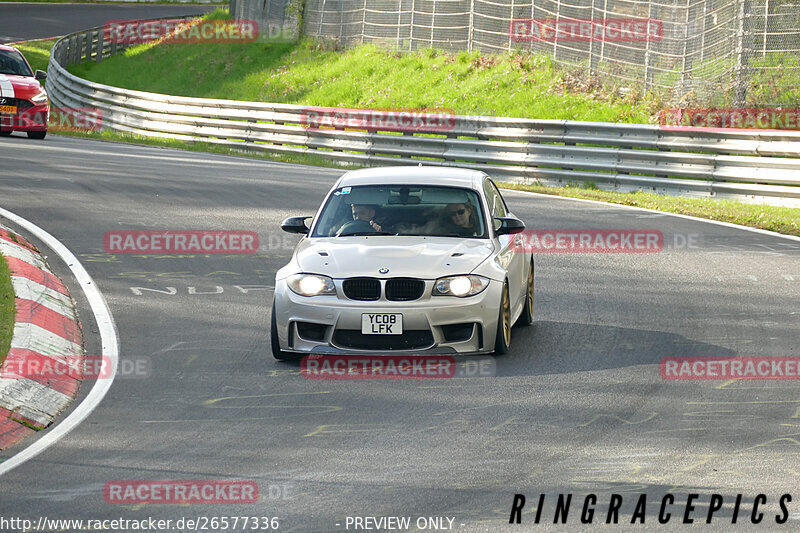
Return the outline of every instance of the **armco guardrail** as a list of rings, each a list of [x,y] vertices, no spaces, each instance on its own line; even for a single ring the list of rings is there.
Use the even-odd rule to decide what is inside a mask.
[[[641,190],[683,195],[751,200],[779,205],[800,206],[800,131],[709,130],[641,125],[473,116],[454,116],[444,131],[441,127],[402,132],[379,131],[375,128],[320,129],[308,128],[306,106],[181,97],[126,90],[84,80],[66,72],[66,66],[84,61],[97,61],[122,51],[127,45],[104,42],[101,27],[64,36],[52,49],[46,88],[54,105],[73,108],[91,107],[101,109],[104,128],[147,136],[207,142],[245,150],[309,154],[345,163],[363,165],[424,164],[476,168],[508,181],[533,181],[549,185],[592,181],[601,189],[628,191]],[[361,111],[368,118],[379,112]]]

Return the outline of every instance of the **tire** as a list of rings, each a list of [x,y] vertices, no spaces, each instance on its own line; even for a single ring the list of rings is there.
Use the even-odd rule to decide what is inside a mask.
[[[508,284],[505,282],[500,304],[494,354],[496,356],[504,355],[509,349],[511,338],[510,300],[509,295]]]
[[[525,327],[532,325],[534,321],[534,269],[532,261],[529,268],[529,269],[526,287],[526,296],[525,305],[522,313],[518,319],[515,325]]]
[[[280,347],[278,337],[276,315],[276,307],[274,299],[273,301],[271,319],[271,328],[270,332],[271,340],[271,347],[273,356],[278,360],[289,361],[297,361],[301,359],[303,355],[283,351]]]
[[[12,132],[12,130],[0,130],[0,137],[3,137],[10,136]]]
[[[28,138],[33,139],[41,140],[45,138],[47,133],[47,131],[29,131],[31,132],[27,132],[27,134]]]

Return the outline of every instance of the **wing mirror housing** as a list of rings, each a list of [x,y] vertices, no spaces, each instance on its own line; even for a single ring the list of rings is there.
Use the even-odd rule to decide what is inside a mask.
[[[494,218],[496,235],[507,235],[516,234],[524,231],[526,227],[524,221],[511,217],[497,217],[499,218]]]
[[[47,78],[47,74],[46,72],[42,70],[36,69],[35,74],[34,76],[36,80],[46,80]]]
[[[306,226],[305,219],[313,218],[310,216],[297,216],[288,218],[281,222],[281,229],[286,232],[307,235],[309,230],[310,229]]]

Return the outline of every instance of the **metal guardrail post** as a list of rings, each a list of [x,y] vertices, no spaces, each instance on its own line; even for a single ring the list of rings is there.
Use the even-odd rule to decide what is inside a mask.
[[[101,28],[97,33],[97,43],[96,47],[97,51],[96,60],[97,63],[101,63],[103,59],[104,36],[104,32]]]
[[[86,43],[85,41],[85,51],[84,55],[82,59],[86,61],[91,61],[92,56],[93,42],[93,36],[91,30],[85,34]]]

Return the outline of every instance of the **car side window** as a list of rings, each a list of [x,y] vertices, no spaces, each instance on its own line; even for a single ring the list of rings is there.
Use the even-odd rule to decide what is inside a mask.
[[[508,216],[510,211],[509,210],[502,195],[494,182],[493,183],[490,179],[490,183],[499,201],[499,205],[502,206],[503,216],[504,217]]]
[[[492,218],[503,217],[507,216],[507,210],[505,204],[496,187],[491,180],[487,178],[484,182],[484,189],[489,206]]]

